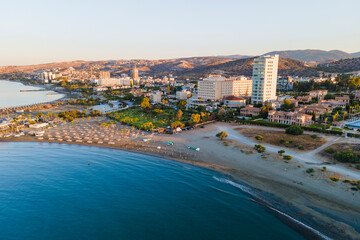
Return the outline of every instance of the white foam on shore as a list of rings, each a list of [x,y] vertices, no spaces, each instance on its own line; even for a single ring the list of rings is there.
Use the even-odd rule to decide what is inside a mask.
[[[300,225],[310,231],[317,235],[321,238],[325,240],[332,240],[332,239],[326,236],[317,230],[312,228],[309,226],[292,217],[285,213],[275,208],[268,204],[264,203],[265,206],[279,214],[289,219],[299,225]],[[220,182],[226,183],[231,185],[241,190],[246,193],[250,194],[250,195],[262,200],[265,201],[265,199],[264,199],[253,191],[248,187],[232,181],[228,179],[216,177],[217,176],[213,176],[214,179]]]
[[[267,206],[271,209],[281,215],[284,216],[289,219],[300,225],[305,228],[311,231],[320,237],[326,240],[332,240],[332,239],[326,236],[317,230],[316,230],[305,224],[301,222],[281,211],[270,206]]]

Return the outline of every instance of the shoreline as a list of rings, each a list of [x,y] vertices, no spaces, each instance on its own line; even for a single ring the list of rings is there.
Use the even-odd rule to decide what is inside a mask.
[[[359,233],[352,227],[347,224],[342,223],[333,219],[327,214],[322,214],[310,208],[299,201],[290,201],[286,199],[286,195],[301,195],[302,200],[306,202],[312,202],[312,205],[318,206],[321,210],[326,202],[338,211],[340,209],[342,214],[350,214],[354,209],[357,213],[359,210],[348,204],[341,203],[324,198],[316,194],[310,190],[305,191],[294,184],[288,183],[274,179],[270,179],[265,176],[260,176],[244,169],[237,169],[225,164],[214,164],[208,161],[193,158],[192,156],[184,153],[179,155],[179,152],[167,152],[163,145],[161,151],[155,147],[161,142],[152,142],[148,144],[141,142],[141,144],[130,139],[131,145],[124,144],[122,145],[115,145],[87,143],[65,142],[58,141],[38,140],[34,138],[25,139],[21,137],[19,138],[0,139],[0,142],[39,142],[72,144],[122,150],[126,151],[154,156],[169,160],[176,161],[186,164],[190,164],[195,166],[207,168],[224,174],[227,178],[244,183],[252,188],[276,199],[276,203],[273,207],[290,216],[315,229],[319,229],[324,232],[332,231],[330,237],[345,239],[355,239],[359,237]],[[167,138],[172,138],[165,136],[156,136],[154,137]],[[276,190],[278,188],[283,189],[280,192]]]
[[[47,90],[43,92],[54,92],[60,95],[62,95],[62,97],[58,98],[58,99],[47,102],[41,102],[29,104],[27,105],[32,106],[43,104],[52,104],[58,102],[64,101],[65,99],[69,97],[70,94],[65,92],[61,92],[53,88],[53,86],[48,86],[43,84],[39,84],[35,85],[36,84],[30,84],[27,82],[23,80],[5,79],[0,79],[0,81],[6,81],[11,82],[20,83],[25,86],[28,86],[36,88],[44,89]],[[14,109],[21,108],[26,105],[13,105],[15,106],[0,107],[0,111],[2,109]]]

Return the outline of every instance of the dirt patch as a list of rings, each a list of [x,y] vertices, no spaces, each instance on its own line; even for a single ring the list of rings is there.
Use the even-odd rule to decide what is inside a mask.
[[[316,138],[312,138],[310,134],[304,134],[297,136],[286,134],[285,131],[270,130],[266,129],[244,128],[235,128],[239,133],[247,137],[251,138],[260,143],[262,142],[286,148],[293,148],[301,150],[308,151],[316,149],[326,143],[326,141],[324,138],[317,136]],[[256,140],[255,137],[259,135],[262,136],[264,140]]]

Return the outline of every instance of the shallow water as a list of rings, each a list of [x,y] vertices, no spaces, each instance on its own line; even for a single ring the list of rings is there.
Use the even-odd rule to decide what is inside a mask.
[[[208,239],[304,239],[301,235],[280,221],[263,206],[249,199],[249,188],[231,181],[217,172],[156,157],[123,151],[93,147],[61,144],[39,143],[0,143],[0,239]]]
[[[23,92],[20,92],[20,90],[35,90],[40,88],[29,86],[21,84],[23,83],[4,80],[0,80],[0,108],[7,107],[19,106],[54,101],[59,99],[64,96],[61,94],[51,95],[47,95],[48,91]]]

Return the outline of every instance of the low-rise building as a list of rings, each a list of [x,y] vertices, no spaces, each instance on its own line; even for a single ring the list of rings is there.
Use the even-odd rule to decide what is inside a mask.
[[[287,124],[290,125],[309,126],[312,122],[312,116],[299,112],[288,112],[271,110],[268,114],[268,119],[270,122]]]
[[[188,93],[189,95],[188,91],[184,90],[180,91],[177,91],[176,94],[176,98],[179,100],[186,100],[188,97]]]
[[[261,110],[262,109],[258,107],[254,107],[253,105],[249,105],[245,106],[246,107],[240,109],[240,115],[243,116],[256,116],[260,114]]]
[[[312,97],[309,95],[305,95],[307,96],[299,96],[295,99],[299,102],[308,103],[312,101]]]
[[[320,100],[324,99],[325,95],[327,95],[328,91],[329,90],[314,90],[309,92],[309,96],[313,97],[311,98],[316,98]]]
[[[224,98],[224,104],[226,107],[233,108],[241,107],[246,105],[246,99],[233,96],[229,96]]]
[[[161,103],[162,97],[161,99],[162,95],[161,91],[157,91],[152,93],[151,93],[150,97],[150,101],[153,103]]]
[[[355,98],[354,99],[356,100],[360,100],[360,90],[356,90],[354,93],[355,94]]]
[[[347,104],[351,103],[350,102],[350,97],[348,95],[344,95],[340,97],[335,97],[335,101],[341,102]]]

